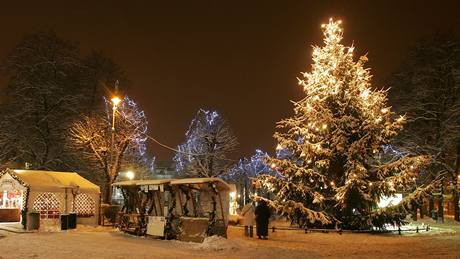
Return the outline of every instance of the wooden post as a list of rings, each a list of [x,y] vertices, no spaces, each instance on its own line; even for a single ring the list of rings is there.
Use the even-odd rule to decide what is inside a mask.
[[[191,189],[187,190],[189,191],[189,195],[192,201],[193,212],[194,217],[197,217],[198,216],[197,209],[196,201],[195,200]]]
[[[183,216],[184,212],[182,202],[181,193],[181,189],[179,188],[177,188],[178,192],[180,206],[182,214]]]
[[[154,194],[156,193],[156,198],[157,196],[159,207],[161,217],[162,216],[164,216],[163,207],[161,201],[160,192],[158,191],[157,190]]]
[[[154,208],[155,212],[155,216],[158,216],[157,206],[156,205],[155,198],[156,194],[155,196],[156,191],[153,190],[152,193],[153,191],[152,196],[152,205]]]
[[[227,226],[226,226],[224,213],[222,201],[220,193],[221,192],[217,190],[217,192],[219,200],[221,210],[222,218],[225,230],[227,230]]]

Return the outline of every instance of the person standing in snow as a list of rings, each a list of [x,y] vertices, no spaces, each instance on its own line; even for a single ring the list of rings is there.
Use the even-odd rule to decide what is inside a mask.
[[[259,239],[268,239],[268,228],[269,220],[271,213],[269,208],[265,200],[261,200],[257,206],[255,210],[256,222],[256,229],[257,235]]]
[[[254,215],[255,210],[253,204],[254,203],[247,203],[243,208],[241,212],[242,217],[243,216],[244,231],[245,236],[253,237],[253,228],[255,217],[255,213]]]

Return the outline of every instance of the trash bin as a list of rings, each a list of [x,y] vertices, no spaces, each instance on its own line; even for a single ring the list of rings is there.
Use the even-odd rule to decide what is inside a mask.
[[[61,224],[61,230],[66,230],[68,229],[69,221],[69,215],[67,214],[61,214],[60,218]]]
[[[27,230],[35,230],[39,229],[40,225],[40,214],[37,212],[30,212],[26,214],[28,215],[27,216],[26,221]]]
[[[69,213],[68,218],[68,229],[75,229],[77,224],[77,214],[75,213]]]
[[[24,208],[22,211],[21,209],[21,223],[23,227],[23,229],[26,229],[27,228],[26,224],[27,220],[27,212]]]

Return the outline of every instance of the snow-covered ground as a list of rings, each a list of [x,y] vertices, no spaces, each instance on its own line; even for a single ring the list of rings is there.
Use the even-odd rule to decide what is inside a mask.
[[[277,231],[270,234],[269,240],[250,239],[243,237],[242,229],[237,227],[229,227],[229,239],[214,237],[207,238],[204,243],[200,244],[175,241],[165,241],[148,238],[132,236],[118,232],[111,228],[79,226],[77,230],[58,232],[46,232],[19,234],[0,231],[4,237],[0,239],[0,258],[189,258],[196,255],[202,258],[311,258],[331,257],[352,258],[394,258],[398,257],[405,258],[411,257],[428,258],[460,258],[460,224],[451,223],[443,224],[437,224],[428,220],[423,220],[424,224],[430,224],[432,228],[431,232],[399,236],[394,234],[377,235],[365,234],[310,233],[306,234],[302,231]]]

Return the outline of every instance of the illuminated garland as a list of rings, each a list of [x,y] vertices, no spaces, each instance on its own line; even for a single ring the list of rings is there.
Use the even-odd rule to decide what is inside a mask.
[[[8,173],[11,177],[27,189],[23,192],[22,199],[22,210],[27,210],[27,204],[29,196],[30,191],[30,187],[29,184],[25,183],[14,171],[8,168],[6,168],[6,169],[0,172],[0,178],[4,177],[2,176]]]

